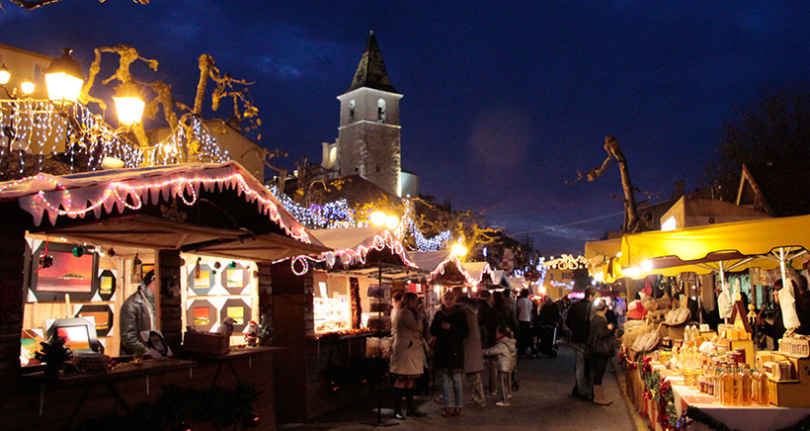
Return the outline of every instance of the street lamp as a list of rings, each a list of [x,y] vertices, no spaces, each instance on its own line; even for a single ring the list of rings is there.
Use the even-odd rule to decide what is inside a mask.
[[[32,94],[36,87],[35,83],[32,80],[28,79],[21,82],[20,87],[22,93],[27,96]]]
[[[387,214],[381,211],[374,211],[370,216],[370,223],[375,226],[381,227],[385,227],[393,231],[398,227],[399,223],[399,218],[396,216]]]
[[[64,47],[62,56],[54,60],[47,70],[45,76],[49,99],[55,103],[61,104],[65,102],[76,102],[80,94],[83,83],[83,73],[81,67],[77,61],[70,56],[71,49]]]
[[[456,256],[460,258],[462,258],[467,255],[468,250],[466,247],[459,243],[455,243],[451,248],[451,252]]]
[[[11,72],[9,68],[7,67],[5,63],[0,66],[0,85],[6,85],[9,81],[11,76]]]
[[[119,122],[124,125],[130,126],[141,122],[143,111],[146,103],[138,97],[138,91],[136,85],[132,83],[126,83],[117,87],[116,94],[113,98],[116,106]]]

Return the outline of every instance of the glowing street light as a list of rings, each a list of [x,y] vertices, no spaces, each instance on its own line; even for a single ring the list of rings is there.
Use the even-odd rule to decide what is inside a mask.
[[[83,73],[81,67],[77,61],[70,56],[71,49],[64,47],[62,56],[54,60],[46,71],[45,76],[49,99],[55,103],[72,102],[76,102],[80,94],[83,83]]]
[[[36,86],[32,80],[26,80],[20,83],[20,90],[21,90],[23,94],[28,95],[32,94],[35,90]]]
[[[387,215],[385,219],[385,225],[389,230],[394,231],[398,227],[399,223],[399,218],[393,215]]]
[[[387,216],[384,212],[380,211],[374,211],[370,216],[370,223],[375,226],[381,227],[385,224]]]
[[[0,85],[4,85],[8,83],[10,79],[11,75],[10,69],[6,66],[5,62],[0,68]]]
[[[460,258],[465,257],[468,251],[466,247],[459,243],[454,243],[451,248],[451,252],[456,256]]]
[[[137,87],[134,84],[128,83],[120,85],[117,89],[116,96],[113,97],[116,106],[119,122],[124,125],[130,126],[141,122],[143,111],[146,103],[138,97]]]

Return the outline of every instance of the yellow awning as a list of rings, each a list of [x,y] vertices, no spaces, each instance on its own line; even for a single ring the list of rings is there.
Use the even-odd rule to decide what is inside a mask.
[[[624,268],[640,268],[643,272],[665,274],[662,272],[691,272],[686,266],[692,266],[697,273],[708,273],[713,268],[719,271],[719,266],[712,263],[724,262],[724,270],[729,270],[729,266],[738,265],[734,270],[741,270],[753,267],[772,269],[779,266],[779,258],[775,253],[765,258],[774,250],[781,248],[790,251],[784,258],[791,259],[790,253],[803,249],[810,249],[810,215],[791,217],[777,218],[693,227],[670,231],[655,231],[623,236],[619,263]]]

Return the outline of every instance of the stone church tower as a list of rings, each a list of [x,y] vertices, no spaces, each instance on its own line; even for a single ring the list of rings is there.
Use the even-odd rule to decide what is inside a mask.
[[[400,187],[401,162],[399,104],[402,95],[397,93],[390,81],[375,37],[372,30],[351,84],[345,93],[337,97],[341,104],[340,113],[340,122],[335,161],[335,167],[342,176],[358,175],[392,194],[399,196],[401,192]]]

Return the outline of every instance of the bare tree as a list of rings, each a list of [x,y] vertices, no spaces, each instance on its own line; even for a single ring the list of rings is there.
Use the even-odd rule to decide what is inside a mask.
[[[724,122],[723,129],[717,154],[708,163],[705,179],[714,187],[716,196],[723,200],[732,201],[736,198],[736,194],[740,179],[742,164],[756,162],[789,162],[801,157],[810,151],[810,89],[805,82],[791,84],[790,86],[765,93],[759,101],[752,105],[736,109],[734,118]]]
[[[605,138],[604,150],[608,153],[607,157],[599,168],[596,168],[583,175],[582,172],[578,172],[577,178],[574,182],[586,178],[590,182],[603,175],[608,167],[610,161],[615,159],[619,166],[624,194],[624,198],[625,216],[622,231],[632,233],[640,231],[643,227],[643,223],[638,215],[638,211],[634,193],[635,191],[631,181],[626,159],[621,150],[618,141],[612,135],[608,135]]]

